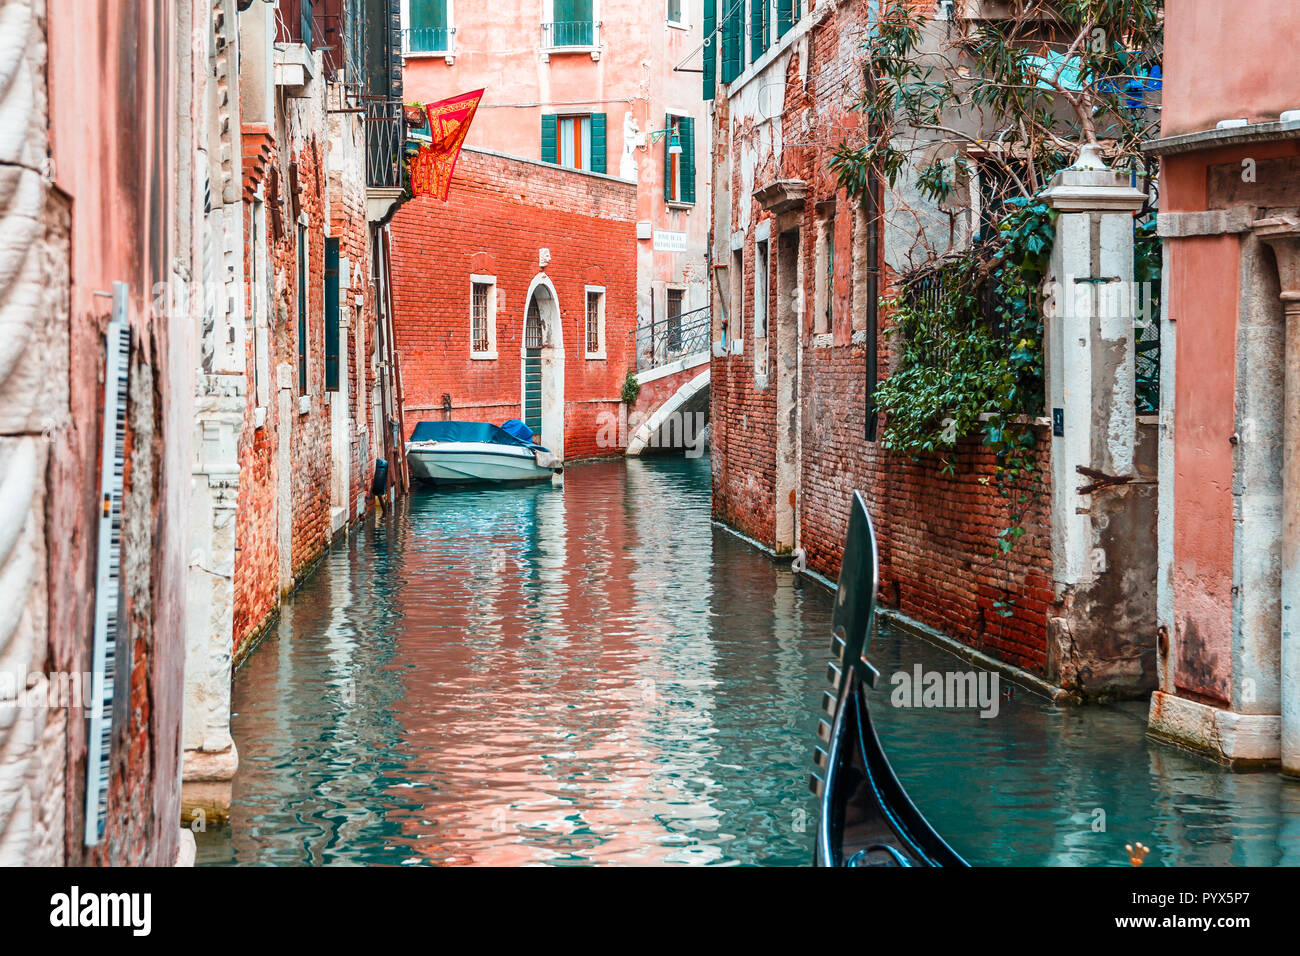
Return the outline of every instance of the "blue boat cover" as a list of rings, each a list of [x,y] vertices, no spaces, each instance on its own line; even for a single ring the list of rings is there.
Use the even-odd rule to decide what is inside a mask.
[[[511,419],[504,422],[501,427],[503,431],[522,441],[532,444],[534,437],[534,433],[528,425],[519,419]]]
[[[424,421],[417,424],[409,441],[417,442],[428,441],[451,442],[479,442],[532,448],[537,447],[530,440],[524,440],[497,426],[489,423],[450,421]]]

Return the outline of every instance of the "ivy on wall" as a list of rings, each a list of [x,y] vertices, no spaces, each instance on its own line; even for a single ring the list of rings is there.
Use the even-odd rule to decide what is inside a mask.
[[[977,245],[906,282],[902,293],[885,304],[893,320],[888,332],[896,342],[897,365],[876,390],[876,405],[886,413],[882,444],[888,450],[915,458],[935,455],[943,471],[952,474],[955,464],[952,453],[961,439],[977,435],[996,454],[996,480],[999,491],[1012,502],[1013,523],[998,534],[998,550],[1005,555],[1025,532],[1021,519],[1031,497],[1025,487],[1035,466],[1033,419],[1042,413],[1044,394],[1042,284],[1048,269],[1055,230],[1056,213],[1040,200],[1012,199],[996,240]]]

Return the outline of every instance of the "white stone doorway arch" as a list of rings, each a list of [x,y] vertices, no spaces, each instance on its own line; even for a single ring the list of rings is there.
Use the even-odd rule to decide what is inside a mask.
[[[557,292],[546,273],[539,273],[531,283],[526,299],[524,330],[521,343],[521,419],[527,421],[530,412],[529,373],[531,366],[530,345],[540,347],[540,435],[534,438],[561,460],[564,454],[564,374],[565,352]]]

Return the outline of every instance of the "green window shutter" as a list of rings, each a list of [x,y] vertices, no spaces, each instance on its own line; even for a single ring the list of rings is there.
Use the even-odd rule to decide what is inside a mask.
[[[558,164],[557,116],[553,114],[544,114],[541,118],[541,158],[543,162]]]
[[[598,173],[607,173],[607,115],[603,113],[596,113],[591,115],[590,129],[591,133],[590,151],[591,155],[591,171]]]
[[[724,83],[731,83],[739,76],[743,69],[742,62],[743,57],[741,20],[742,8],[740,0],[720,0],[724,3],[730,3],[721,28],[722,42],[722,71],[721,78]]]
[[[696,198],[695,183],[696,174],[695,165],[695,150],[694,119],[690,117],[681,117],[679,121],[679,132],[682,149],[681,162],[681,194],[680,198],[682,202],[694,203]]]
[[[756,62],[761,58],[767,47],[767,30],[766,17],[768,0],[750,0],[750,63]]]
[[[794,0],[777,0],[777,38],[781,37],[785,35],[793,25],[795,21],[794,10]]]
[[[673,188],[671,145],[672,135],[670,131],[663,136],[664,180],[664,197],[666,202],[675,201],[678,197],[674,195]],[[664,124],[664,130],[671,130],[673,125],[673,118],[672,114],[666,114]]]
[[[703,29],[706,43],[703,49],[703,99],[707,101],[716,97],[717,58],[719,40],[717,36],[717,0],[704,0]]]
[[[340,244],[339,238],[327,238],[325,242],[326,254],[324,296],[325,386],[327,390],[337,391],[340,387]]]

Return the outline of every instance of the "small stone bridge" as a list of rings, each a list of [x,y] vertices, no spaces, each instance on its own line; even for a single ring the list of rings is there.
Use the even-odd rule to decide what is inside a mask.
[[[637,401],[630,410],[627,455],[637,456],[649,451],[686,449],[690,452],[702,452],[707,446],[707,430],[709,410],[710,342],[711,325],[709,307],[670,317],[636,328],[638,366],[637,377],[641,387]]]

